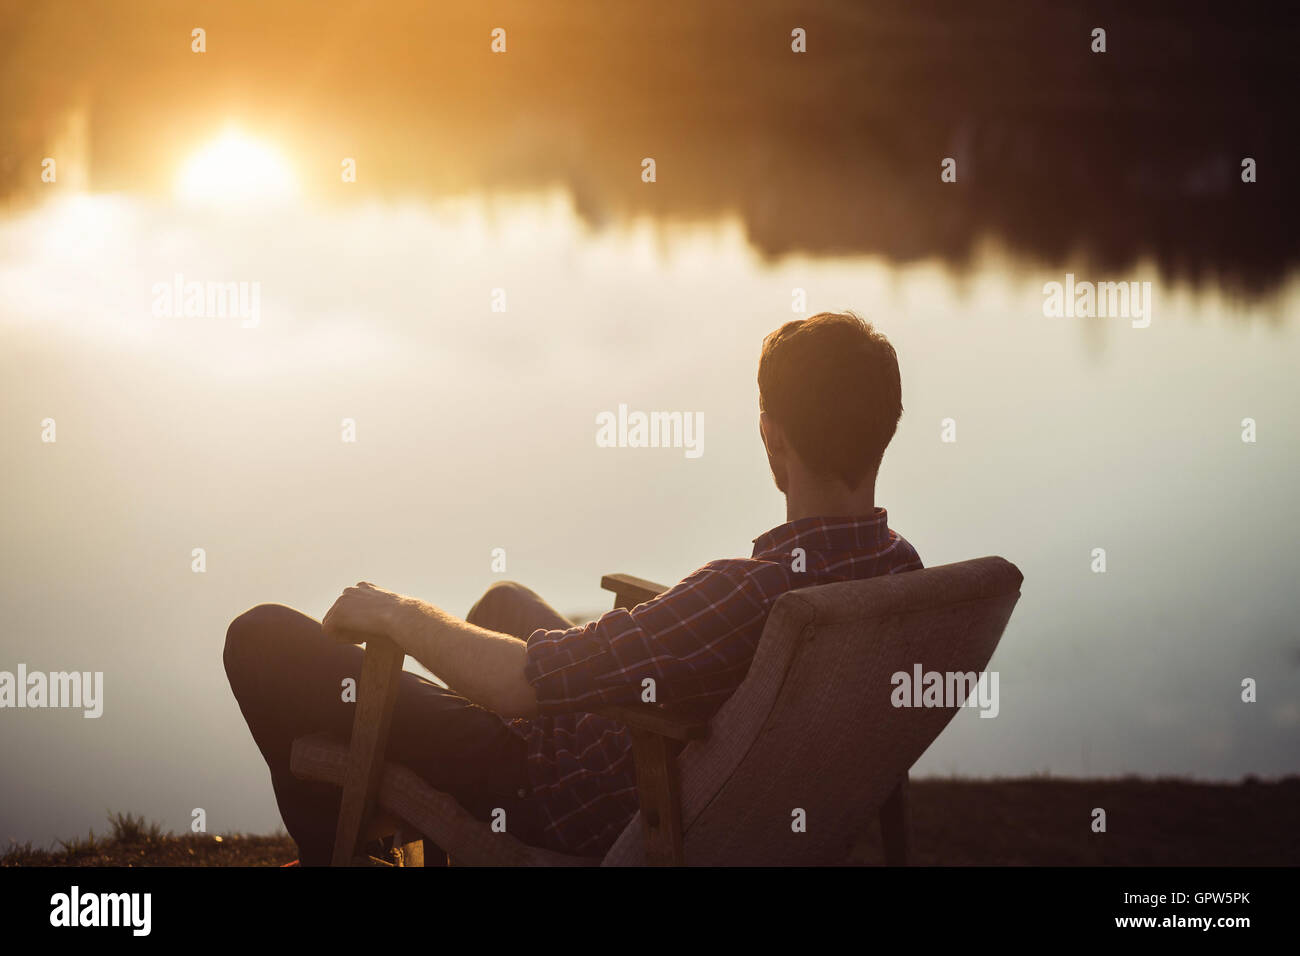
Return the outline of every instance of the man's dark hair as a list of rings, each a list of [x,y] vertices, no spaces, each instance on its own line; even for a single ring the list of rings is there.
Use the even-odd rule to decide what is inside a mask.
[[[821,313],[807,319],[788,322],[765,338],[758,369],[760,408],[783,427],[788,440],[804,463],[816,473],[839,478],[854,489],[877,471],[884,452],[894,434],[902,412],[900,375],[895,351],[884,335],[853,313]]]

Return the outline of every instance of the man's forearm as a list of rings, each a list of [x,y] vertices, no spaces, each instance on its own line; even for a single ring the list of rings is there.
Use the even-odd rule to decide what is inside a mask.
[[[525,677],[526,644],[515,637],[478,627],[418,599],[404,597],[394,605],[387,630],[390,637],[407,653],[420,662],[460,695],[506,718],[536,716],[538,712],[537,694]]]

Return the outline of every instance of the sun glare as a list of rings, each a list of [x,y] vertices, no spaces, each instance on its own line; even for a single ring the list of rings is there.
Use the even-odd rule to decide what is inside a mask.
[[[297,182],[289,164],[277,150],[236,130],[229,130],[200,149],[181,168],[175,183],[176,196],[188,203],[217,204],[282,201],[297,194]]]

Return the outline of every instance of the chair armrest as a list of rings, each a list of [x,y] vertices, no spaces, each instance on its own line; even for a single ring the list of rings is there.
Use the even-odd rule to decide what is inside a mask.
[[[613,592],[615,596],[615,608],[629,608],[649,600],[670,589],[668,587],[631,575],[618,573],[603,576],[601,580],[601,588]]]
[[[620,722],[635,730],[647,732],[673,740],[684,742],[706,738],[713,707],[696,704],[658,704],[637,703],[622,705],[604,705],[589,712]]]
[[[684,865],[684,834],[681,817],[680,781],[676,757],[685,742],[706,737],[710,715],[697,704],[651,704],[604,705],[589,711],[626,725],[630,733],[645,843],[646,861],[651,865]],[[668,587],[629,574],[610,574],[602,577],[601,587],[615,594],[615,609],[630,609],[667,591]]]

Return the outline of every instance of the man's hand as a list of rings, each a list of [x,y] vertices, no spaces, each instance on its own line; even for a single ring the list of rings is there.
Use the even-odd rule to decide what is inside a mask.
[[[514,637],[477,627],[430,604],[362,582],[345,590],[326,614],[321,625],[326,636],[351,643],[365,643],[369,634],[387,635],[404,653],[411,655],[456,692],[504,717],[532,717],[540,713],[536,692],[525,676],[526,643]]]
[[[327,612],[322,622],[323,632],[329,637],[353,643],[364,640],[366,634],[379,634],[394,637],[396,613],[404,600],[403,596],[375,586],[367,582],[361,582],[354,587],[348,587]]]

